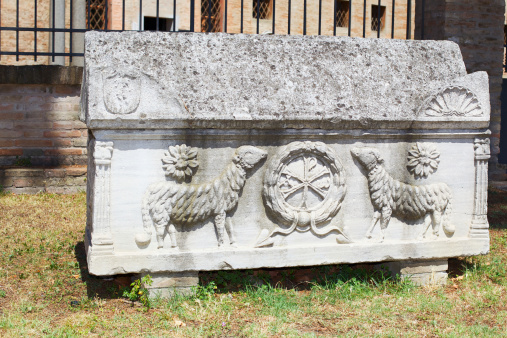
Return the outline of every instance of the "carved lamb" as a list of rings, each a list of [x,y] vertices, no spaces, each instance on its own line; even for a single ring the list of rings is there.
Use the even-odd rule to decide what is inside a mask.
[[[227,213],[237,206],[239,195],[246,181],[246,172],[267,156],[267,152],[252,146],[241,146],[236,151],[231,163],[221,174],[211,182],[200,184],[178,184],[174,182],[160,182],[150,185],[144,196],[142,204],[142,215],[145,234],[137,235],[135,240],[139,243],[150,241],[153,223],[155,225],[158,248],[163,248],[163,243],[166,227],[167,227],[173,249],[177,247],[175,223],[187,227],[213,216],[218,239],[218,245],[222,246],[224,242],[224,228],[228,233],[230,244],[234,245],[233,225]]]
[[[424,230],[421,234],[420,239],[425,237],[430,225],[432,225],[434,235],[438,237],[440,226],[449,237],[454,233],[455,227],[449,223],[448,217],[451,211],[451,203],[452,195],[449,187],[444,183],[414,186],[396,180],[390,176],[382,165],[383,161],[377,149],[364,147],[365,148],[352,148],[351,153],[367,171],[368,183],[371,201],[374,208],[374,214],[372,222],[367,232],[367,238],[371,238],[373,229],[380,219],[381,235],[381,242],[385,236],[385,229],[387,228],[392,214],[404,220],[416,220],[424,217]]]

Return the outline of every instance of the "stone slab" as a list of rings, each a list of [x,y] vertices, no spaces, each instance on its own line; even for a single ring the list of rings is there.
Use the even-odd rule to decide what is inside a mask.
[[[153,33],[112,33],[86,32],[86,62],[82,101],[84,114],[82,118],[91,129],[244,128],[320,128],[324,129],[387,128],[459,128],[473,121],[473,128],[487,127],[490,113],[488,79],[486,72],[467,75],[458,45],[449,41],[412,41],[316,36],[256,36],[237,34]],[[444,87],[473,91],[482,110],[481,115],[459,116],[453,115],[451,107],[444,118],[426,117],[421,108]],[[446,99],[453,100],[452,93],[446,93]]]
[[[394,262],[388,262],[383,264],[379,264],[378,268],[383,269],[387,269],[393,277],[398,277],[402,279],[408,279],[418,286],[443,285],[447,283],[448,276],[447,272],[448,268],[448,260],[442,260],[416,261],[404,260],[406,261]]]
[[[190,272],[186,272],[170,273],[171,272],[149,273],[152,280],[152,285],[145,285],[149,292],[149,296],[151,299],[162,298],[171,298],[176,295],[180,295],[184,296],[192,294],[194,292],[193,288],[197,287],[199,280],[197,272]],[[142,274],[142,277],[147,274]]]

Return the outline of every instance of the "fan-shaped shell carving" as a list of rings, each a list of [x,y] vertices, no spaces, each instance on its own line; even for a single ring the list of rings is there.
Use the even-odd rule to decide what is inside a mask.
[[[483,111],[477,96],[467,88],[460,86],[451,86],[442,90],[436,94],[429,97],[426,101],[421,111],[422,114],[428,116],[462,117],[475,117],[483,115]]]

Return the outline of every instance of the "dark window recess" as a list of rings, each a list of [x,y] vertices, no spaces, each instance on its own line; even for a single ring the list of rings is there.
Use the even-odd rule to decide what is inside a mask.
[[[159,31],[172,31],[173,21],[175,21],[171,18],[159,18]],[[144,17],[144,30],[147,31],[156,31],[156,17]]]
[[[348,27],[349,23],[349,1],[344,1],[336,0],[336,26],[339,27]]]
[[[87,12],[87,25],[88,29],[95,30],[102,30],[106,29],[105,24],[105,0],[91,0],[86,4],[88,4],[86,8]]]
[[[385,19],[386,7],[381,5],[380,10],[380,17],[379,14],[379,7],[376,5],[372,5],[371,26],[371,30],[374,31],[378,31],[380,27],[380,31],[384,30],[385,23]]]
[[[252,0],[253,2],[253,7],[252,5],[253,10],[252,14],[253,18],[257,18],[257,11],[259,11],[259,19],[269,19],[271,16],[271,6],[270,4],[271,0]]]
[[[201,0],[201,32],[222,32],[221,4],[220,0]]]

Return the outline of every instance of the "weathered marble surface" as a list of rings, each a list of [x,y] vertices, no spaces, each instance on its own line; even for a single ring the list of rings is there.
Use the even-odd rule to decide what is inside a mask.
[[[252,36],[217,34],[107,33],[86,33],[85,80],[83,84],[83,118],[90,128],[88,193],[89,203],[86,239],[89,271],[93,274],[150,273],[319,265],[325,264],[394,261],[444,261],[449,257],[483,254],[490,250],[486,215],[487,161],[489,157],[489,100],[487,74],[481,72],[467,75],[457,44],[450,42],[353,39],[324,37]]]
[[[412,127],[443,128],[443,122],[455,121],[444,125],[449,128],[460,126],[464,120],[474,120],[477,127],[487,127],[489,119],[489,95],[486,72],[467,75],[458,45],[448,41],[412,41],[315,36],[257,36],[221,34],[165,33],[110,33],[88,32],[86,40],[86,67],[84,85],[85,122],[92,128],[227,128],[250,127],[271,129],[277,127],[340,129],[349,128],[403,128]],[[475,93],[484,114],[480,116],[433,118],[426,118],[420,114],[423,102],[444,86],[467,87]],[[128,96],[126,107],[114,106],[111,97]],[[129,82],[128,90],[124,82]]]

